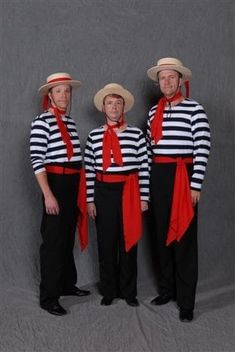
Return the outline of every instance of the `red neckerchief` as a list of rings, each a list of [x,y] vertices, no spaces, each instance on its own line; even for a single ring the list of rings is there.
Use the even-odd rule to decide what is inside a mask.
[[[111,125],[107,124],[104,126],[108,127],[104,133],[103,140],[103,171],[107,171],[106,170],[111,164],[111,152],[113,155],[114,162],[120,166],[124,165],[123,164],[122,156],[121,151],[119,140],[114,130],[115,128],[119,128],[125,124],[124,120],[122,116],[120,120],[115,125]]]
[[[52,109],[56,118],[56,121],[60,131],[62,138],[62,139],[66,146],[68,159],[69,161],[74,154],[73,147],[69,134],[65,125],[62,119],[61,114],[65,114],[66,112],[65,110],[61,110],[56,107],[52,106],[49,99],[48,95],[44,95],[42,105],[43,105],[43,109],[44,111],[50,108]]]
[[[151,123],[151,139],[154,140],[155,144],[159,143],[158,142],[162,137],[162,128],[163,118],[163,114],[166,104],[166,103],[170,103],[179,99],[182,97],[183,97],[181,93],[182,92],[177,92],[172,98],[168,99],[165,97],[163,97],[159,100],[157,108],[153,119]]]
[[[62,139],[66,146],[68,160],[70,160],[74,154],[73,147],[69,134],[65,125],[62,119],[61,114],[65,114],[65,111],[54,107],[50,107],[53,111],[56,118],[56,121],[60,131],[62,138]]]

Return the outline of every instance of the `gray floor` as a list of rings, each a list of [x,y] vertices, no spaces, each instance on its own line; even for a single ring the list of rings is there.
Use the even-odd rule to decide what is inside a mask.
[[[24,289],[17,287],[2,287],[1,291],[0,332],[0,352],[111,352],[183,352],[187,351],[194,352],[235,352],[234,326],[234,301],[235,285],[199,285],[195,313],[195,320],[191,323],[181,323],[178,318],[178,311],[173,301],[162,307],[154,307],[149,304],[150,299],[155,295],[155,289],[150,282],[139,287],[139,297],[141,304],[138,308],[129,307],[123,300],[116,300],[112,306],[106,307],[100,306],[100,298],[95,285],[88,286],[92,291],[92,295],[84,298],[70,297],[62,297],[61,302],[68,311],[69,315],[62,317],[52,316],[38,307],[37,289]]]

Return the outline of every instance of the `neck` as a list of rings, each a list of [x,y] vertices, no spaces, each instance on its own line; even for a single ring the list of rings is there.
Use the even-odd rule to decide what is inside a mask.
[[[108,118],[110,117],[106,115],[106,125],[109,126],[119,127],[123,125],[124,121],[123,115],[121,115],[117,121],[115,121],[110,118]]]
[[[182,101],[183,99],[183,97],[180,91],[178,91],[172,96],[164,96],[164,97],[168,103],[170,103],[174,102],[174,106],[175,105]]]
[[[123,116],[116,122],[117,121],[113,122],[112,119],[110,124],[107,118],[106,123],[104,126],[104,129],[107,131],[123,131],[126,127],[125,120],[124,122],[124,118]]]
[[[50,107],[54,110],[58,111],[60,114],[65,114],[66,113],[66,109],[62,109],[56,106],[55,106]]]

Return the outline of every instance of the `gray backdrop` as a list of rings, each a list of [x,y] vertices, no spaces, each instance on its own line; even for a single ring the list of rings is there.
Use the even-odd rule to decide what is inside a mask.
[[[130,351],[231,351],[235,349],[233,336],[234,308],[234,157],[234,1],[204,0],[55,0],[0,0],[0,25],[1,79],[0,94],[1,198],[0,267],[1,288],[0,293],[0,351]],[[95,92],[109,82],[116,82],[125,85],[135,96],[135,107],[127,115],[128,122],[144,129],[148,110],[157,100],[159,93],[153,82],[147,78],[146,70],[155,64],[159,57],[176,56],[192,70],[191,96],[203,104],[209,118],[212,135],[212,149],[200,204],[199,239],[199,266],[200,276],[195,320],[190,326],[179,323],[175,303],[157,309],[149,305],[149,301],[156,293],[154,254],[151,231],[146,217],[144,236],[140,243],[138,260],[139,270],[138,282],[141,305],[137,310],[129,307],[122,301],[117,301],[111,308],[100,307],[96,284],[98,277],[96,238],[94,223],[90,222],[90,246],[82,255],[77,244],[75,250],[79,286],[89,287],[93,293],[88,299],[64,298],[63,303],[70,314],[63,318],[50,316],[38,307],[39,263],[41,196],[32,171],[29,158],[29,137],[31,121],[41,110],[41,103],[36,91],[50,73],[61,71],[70,72],[74,78],[82,81],[82,86],[73,96],[72,115],[76,121],[83,149],[89,131],[102,123],[102,117],[92,105]]]

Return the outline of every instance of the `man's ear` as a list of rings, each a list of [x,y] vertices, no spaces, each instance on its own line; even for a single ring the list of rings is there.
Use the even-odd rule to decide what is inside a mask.
[[[102,106],[102,112],[105,113],[104,104]]]

